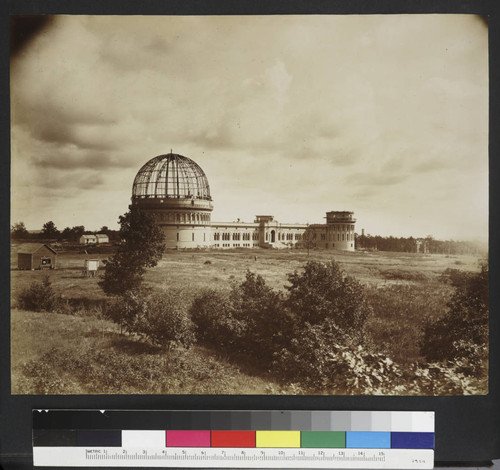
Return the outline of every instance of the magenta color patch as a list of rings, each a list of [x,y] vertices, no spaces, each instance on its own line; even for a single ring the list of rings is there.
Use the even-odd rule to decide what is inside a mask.
[[[195,431],[188,430],[184,431],[166,431],[166,447],[210,447],[211,443],[209,430],[205,431]]]

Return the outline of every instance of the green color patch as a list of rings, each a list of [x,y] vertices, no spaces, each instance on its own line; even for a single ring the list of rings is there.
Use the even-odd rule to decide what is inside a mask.
[[[306,448],[346,448],[346,433],[339,431],[301,431],[301,447]]]

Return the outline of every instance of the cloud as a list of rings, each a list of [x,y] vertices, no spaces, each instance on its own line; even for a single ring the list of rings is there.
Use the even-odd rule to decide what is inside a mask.
[[[408,174],[375,173],[367,172],[361,172],[359,173],[351,174],[346,180],[347,183],[352,185],[359,186],[368,186],[372,187],[385,186],[390,186],[399,184],[404,182],[409,176]]]
[[[81,213],[106,225],[105,217],[114,220],[128,203],[132,181],[139,168],[152,157],[172,150],[192,158],[207,172],[220,218],[252,218],[255,211],[267,211],[289,218],[312,221],[337,207],[363,212],[365,207],[392,207],[380,220],[404,210],[415,213],[415,225],[427,223],[413,197],[419,190],[428,198],[442,198],[442,207],[467,206],[455,180],[473,190],[480,180],[487,185],[488,117],[487,29],[471,15],[443,15],[190,17],[86,16],[56,16],[43,35],[37,35],[11,65],[13,194],[17,197],[13,211],[19,220],[36,220],[42,210],[71,215],[73,225],[80,224],[70,207],[82,207]],[[113,201],[91,214],[99,195]],[[34,195],[51,194],[50,204],[42,208]],[[446,177],[453,186],[445,193],[439,181]],[[34,182],[30,189],[17,184],[27,177]]]

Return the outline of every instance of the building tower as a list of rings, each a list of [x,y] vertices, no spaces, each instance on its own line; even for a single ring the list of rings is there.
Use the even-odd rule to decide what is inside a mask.
[[[349,211],[331,211],[326,213],[326,238],[329,244],[328,248],[349,251],[355,251],[355,244],[354,235],[356,219],[353,217],[354,213]]]
[[[204,172],[193,160],[181,155],[170,153],[165,155],[160,155],[148,161],[139,171],[134,180],[132,194],[132,206],[138,205],[141,209],[154,214],[156,221],[165,233],[166,249],[202,248],[211,246],[211,212],[213,208],[208,181]]]

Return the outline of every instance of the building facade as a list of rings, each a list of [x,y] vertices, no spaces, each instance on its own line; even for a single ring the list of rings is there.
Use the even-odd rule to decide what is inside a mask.
[[[140,169],[134,180],[132,195],[132,205],[154,215],[157,223],[164,231],[167,249],[184,249],[207,248],[221,249],[244,248],[312,248],[351,251],[355,249],[354,234],[356,221],[352,211],[334,211],[326,212],[326,224],[290,224],[277,222],[272,215],[256,215],[254,222],[211,222],[211,215],[213,204],[208,181],[202,169],[192,160],[181,155],[171,153],[153,158]]]

